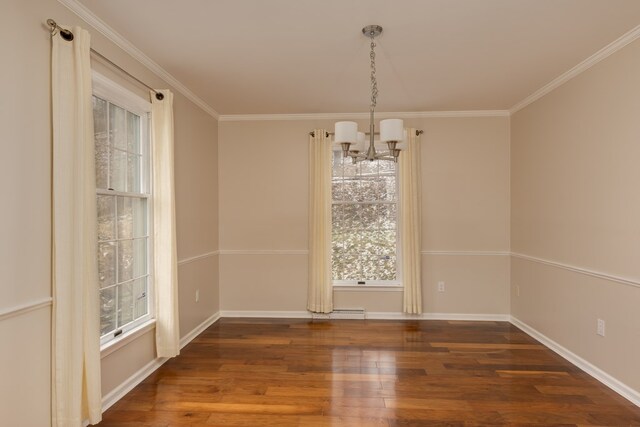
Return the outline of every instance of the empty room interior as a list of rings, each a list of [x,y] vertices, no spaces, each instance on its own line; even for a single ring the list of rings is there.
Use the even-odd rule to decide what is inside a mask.
[[[634,0],[182,0],[0,0],[0,53],[2,155],[0,165],[3,202],[0,212],[0,425],[10,427],[151,426],[329,426],[640,425],[640,1]]]

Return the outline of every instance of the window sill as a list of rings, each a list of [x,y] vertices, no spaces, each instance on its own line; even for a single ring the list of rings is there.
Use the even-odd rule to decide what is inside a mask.
[[[402,292],[403,288],[402,284],[378,285],[373,284],[367,285],[339,284],[333,284],[333,290],[340,292],[340,291],[347,292]]]
[[[150,320],[129,331],[126,332],[102,346],[100,350],[101,355],[101,359],[113,353],[146,333],[152,329],[155,329],[156,319],[150,319]]]

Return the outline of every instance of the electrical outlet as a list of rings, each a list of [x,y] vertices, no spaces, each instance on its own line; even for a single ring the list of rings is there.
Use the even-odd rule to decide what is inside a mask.
[[[199,302],[199,289],[196,289],[195,296],[195,301],[196,303]]]
[[[597,334],[604,337],[605,335],[605,321],[601,319],[597,319]]]
[[[437,284],[438,288],[438,292],[445,292],[445,282],[443,281],[439,281]]]

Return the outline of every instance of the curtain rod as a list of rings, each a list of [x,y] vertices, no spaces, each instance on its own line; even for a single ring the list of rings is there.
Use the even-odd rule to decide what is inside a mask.
[[[137,82],[155,93],[156,99],[160,100],[164,100],[164,94],[156,90],[131,74],[127,71],[100,53],[92,48],[89,48],[91,52],[117,69],[129,77]],[[74,37],[73,33],[69,30],[61,27],[52,19],[47,19],[46,23],[50,28],[51,36],[55,36],[58,32],[62,38],[67,41],[72,41]]]
[[[422,130],[416,130],[416,136],[418,136],[424,133],[424,131]],[[334,135],[334,132],[326,132],[326,137],[329,137],[330,135]],[[315,137],[315,133],[316,132],[312,131],[308,133],[310,136]],[[365,135],[370,135],[370,132],[365,132]],[[379,132],[374,132],[374,135],[379,135]]]

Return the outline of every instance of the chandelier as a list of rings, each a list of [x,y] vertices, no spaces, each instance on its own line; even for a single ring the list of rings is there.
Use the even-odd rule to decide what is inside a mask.
[[[366,160],[388,160],[396,162],[402,148],[400,144],[404,139],[404,132],[403,119],[388,119],[380,121],[380,133],[379,144],[376,143],[374,116],[378,92],[376,74],[375,38],[381,34],[383,29],[378,25],[368,25],[361,30],[364,35],[370,38],[370,69],[371,91],[369,137],[369,145],[365,152],[366,133],[358,131],[357,123],[352,121],[335,122],[334,143],[341,146],[344,159],[350,157],[354,163]],[[377,145],[381,152],[375,151]]]

